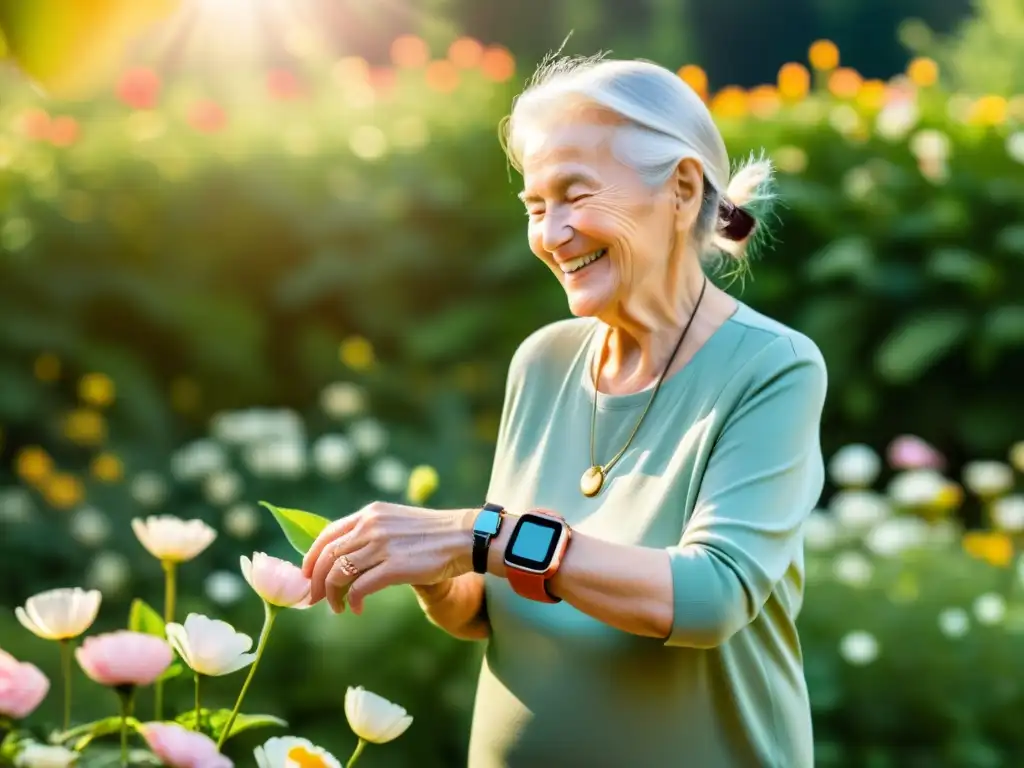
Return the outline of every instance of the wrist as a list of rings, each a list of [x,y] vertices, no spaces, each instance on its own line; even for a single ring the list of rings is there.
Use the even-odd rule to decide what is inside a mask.
[[[491,541],[488,552],[487,573],[502,578],[506,578],[505,554],[507,545],[512,533],[516,526],[519,516],[506,511],[499,533]]]

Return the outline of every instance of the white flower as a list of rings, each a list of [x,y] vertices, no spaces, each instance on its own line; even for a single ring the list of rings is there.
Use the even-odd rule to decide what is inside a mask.
[[[108,537],[110,533],[110,526],[108,518],[101,512],[91,507],[83,507],[75,513],[70,523],[71,534],[77,541],[86,546],[94,547],[103,543]]]
[[[320,397],[321,406],[326,414],[335,419],[340,419],[357,415],[365,409],[365,396],[363,390],[356,384],[349,382],[336,382],[324,388]]]
[[[365,690],[361,686],[347,688],[345,699],[345,711],[350,727],[359,738],[371,743],[380,744],[388,742],[400,736],[410,725],[413,719],[403,708],[372,692]]]
[[[224,571],[215,571],[204,580],[204,589],[208,598],[212,601],[221,605],[229,605],[238,601],[245,594],[244,580],[232,572]]]
[[[161,476],[152,472],[139,473],[133,480],[130,491],[133,498],[140,504],[147,507],[155,507],[162,503],[167,495],[167,485]]]
[[[814,510],[809,515],[803,527],[805,545],[810,549],[816,551],[825,551],[830,549],[835,545],[838,538],[838,528],[833,516],[820,510]]]
[[[310,580],[304,576],[301,568],[287,561],[256,551],[251,560],[245,556],[240,557],[241,572],[246,581],[259,597],[271,605],[279,607],[303,609],[310,607]]]
[[[870,582],[873,572],[873,567],[870,561],[861,553],[854,551],[848,551],[842,553],[835,558],[833,565],[833,571],[837,580],[844,584],[855,587],[862,587]]]
[[[994,527],[1000,530],[1012,533],[1024,532],[1024,495],[1016,494],[998,499],[993,503],[990,511]]]
[[[387,435],[382,426],[375,420],[368,418],[351,425],[349,432],[349,436],[356,448],[364,455],[371,455],[379,452],[385,447],[387,440]]]
[[[203,484],[203,490],[207,501],[211,504],[219,506],[228,504],[236,500],[242,489],[243,485],[241,477],[236,473],[231,471],[215,472],[208,476]]]
[[[79,588],[69,589],[65,588],[42,592],[28,599],[24,607],[17,607],[15,611],[16,617],[23,626],[41,638],[51,640],[63,640],[77,637],[89,629],[95,620],[102,600],[101,592],[94,590],[86,591]]]
[[[208,547],[216,537],[216,531],[201,520],[195,519],[187,521],[169,515],[149,516],[145,520],[137,518],[132,520],[132,528],[140,542],[153,556],[162,561],[176,563],[184,562],[192,560]]]
[[[1000,623],[1006,615],[1006,605],[1004,599],[999,595],[995,593],[988,593],[980,596],[976,599],[973,605],[974,614],[979,623],[986,625],[992,625]]]
[[[1009,459],[1012,466],[1019,472],[1024,473],[1024,441],[1020,441],[1011,446],[1009,453]]]
[[[874,492],[858,490],[846,490],[838,493],[833,497],[829,506],[833,514],[842,527],[854,530],[860,530],[868,528],[891,516],[891,510],[888,503],[884,497]]]
[[[386,456],[379,459],[369,468],[369,481],[384,494],[396,494],[404,491],[408,483],[409,471],[398,459]]]
[[[300,416],[293,411],[285,409],[269,409],[254,408],[243,410],[217,413],[211,421],[210,431],[219,440],[228,444],[243,445],[258,442],[275,442],[281,440],[304,439],[305,428]]]
[[[835,453],[829,463],[828,469],[830,477],[835,484],[841,487],[851,487],[862,488],[869,487],[877,478],[881,468],[881,460],[877,453],[867,445],[859,444],[851,444],[842,448]]]
[[[79,757],[78,753],[60,746],[53,746],[30,742],[19,752],[14,764],[20,768],[67,768],[74,765]]]
[[[948,608],[940,613],[938,621],[940,629],[945,635],[951,638],[958,638],[964,636],[969,629],[970,620],[967,612],[960,608]]]
[[[303,738],[288,736],[284,737],[272,737],[262,745],[255,748],[254,752],[257,768],[341,768],[340,762],[326,751]]]
[[[315,442],[312,452],[313,456],[313,462],[319,472],[324,476],[334,478],[342,476],[352,469],[357,459],[357,453],[350,440],[342,435],[324,435]]]
[[[117,595],[125,588],[131,575],[131,568],[128,559],[119,552],[108,551],[97,554],[90,565],[86,575],[86,583],[107,595]]]
[[[227,675],[251,664],[256,658],[256,653],[249,653],[253,643],[252,638],[246,634],[238,632],[227,622],[212,619],[200,614],[190,613],[183,624],[170,622],[166,628],[167,638],[170,644],[192,670],[202,675],[213,676]]]
[[[1007,137],[1006,144],[1006,150],[1008,155],[1017,162],[1024,164],[1024,131],[1016,131]]]
[[[32,498],[28,490],[20,487],[11,487],[3,490],[0,494],[0,521],[15,523],[25,522],[31,518],[35,510]]]
[[[186,482],[203,478],[215,472],[225,469],[227,462],[227,456],[222,445],[211,439],[200,439],[180,449],[171,457],[171,471],[178,480]]]
[[[919,117],[919,110],[914,102],[907,100],[902,100],[888,105],[879,112],[876,119],[876,132],[884,138],[890,141],[896,141],[904,137],[917,124]]]
[[[908,550],[922,547],[929,541],[930,531],[928,524],[920,518],[914,517],[895,517],[880,524],[871,530],[865,538],[865,544],[871,551],[880,556],[891,557],[897,556]]]
[[[251,537],[259,527],[259,517],[255,510],[248,504],[237,504],[227,511],[224,516],[224,526],[228,533],[237,538],[244,539]]]
[[[262,477],[276,477],[294,479],[303,475],[307,468],[306,446],[302,439],[288,439],[272,442],[261,442],[250,445],[245,451],[244,460],[253,474]]]
[[[998,496],[1012,488],[1014,481],[1012,468],[1003,462],[995,461],[976,461],[967,463],[963,470],[963,482],[966,487],[979,496],[989,497]]]
[[[864,631],[855,631],[844,636],[840,643],[840,653],[848,663],[858,666],[867,665],[876,659],[879,654],[879,645],[874,636]]]
[[[949,157],[951,143],[948,135],[933,129],[922,129],[915,133],[909,144],[911,151],[920,161],[943,162]]]
[[[902,472],[896,475],[890,483],[887,490],[889,495],[897,506],[908,508],[927,506],[936,503],[947,486],[949,481],[938,472],[932,469],[916,469]]]
[[[842,188],[847,197],[855,201],[863,200],[874,190],[875,186],[874,176],[868,168],[861,166],[850,169],[844,176],[842,182]]]

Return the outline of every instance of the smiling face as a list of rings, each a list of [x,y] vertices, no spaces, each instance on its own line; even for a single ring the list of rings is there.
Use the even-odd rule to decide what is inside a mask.
[[[531,251],[551,269],[565,289],[571,312],[577,316],[597,316],[613,324],[618,315],[629,314],[631,307],[662,298],[668,286],[676,284],[687,235],[696,216],[701,188],[701,168],[692,161],[683,161],[678,172],[658,187],[652,187],[613,153],[617,122],[592,110],[577,110],[566,113],[567,119],[547,120],[521,127],[521,161],[525,188],[522,197],[529,216],[528,234]]]

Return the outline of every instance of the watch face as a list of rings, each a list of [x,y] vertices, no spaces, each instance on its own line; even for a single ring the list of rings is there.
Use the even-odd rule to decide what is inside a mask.
[[[510,564],[528,570],[542,572],[546,570],[550,564],[564,526],[553,520],[523,515],[506,548],[506,561]]]
[[[474,525],[474,533],[480,533],[494,535],[498,532],[500,524],[501,517],[499,512],[491,509],[483,509],[477,516]]]

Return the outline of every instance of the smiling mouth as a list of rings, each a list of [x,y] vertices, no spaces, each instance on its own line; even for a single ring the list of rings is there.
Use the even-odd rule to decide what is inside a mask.
[[[607,254],[607,249],[601,249],[562,263],[560,267],[564,274],[572,274],[580,271],[591,264],[599,260]]]

